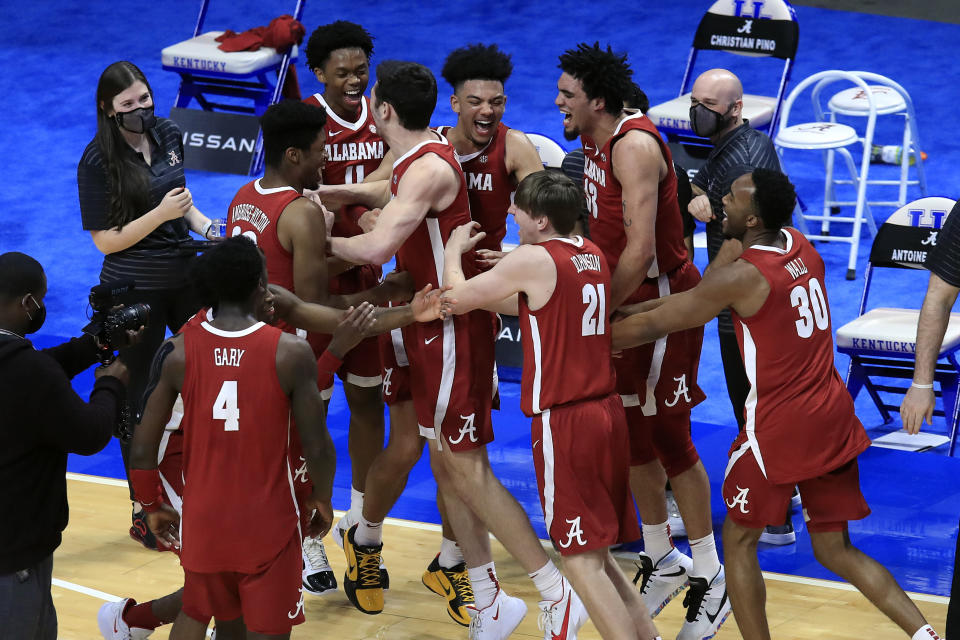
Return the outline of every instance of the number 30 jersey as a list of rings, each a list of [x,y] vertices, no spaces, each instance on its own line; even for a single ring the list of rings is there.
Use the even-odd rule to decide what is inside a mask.
[[[769,283],[770,291],[761,309],[749,318],[743,318],[733,311],[733,320],[751,388],[745,406],[746,424],[730,452],[736,451],[746,440],[766,477],[775,484],[785,484],[822,475],[851,460],[868,447],[870,442],[854,411],[853,401],[834,365],[834,351],[828,303],[824,284],[824,265],[820,256],[804,236],[792,228],[784,228],[785,248],[757,245],[747,248],[740,257],[755,266]]]
[[[556,286],[549,300],[538,310],[530,310],[525,293],[519,296],[519,319],[523,358],[521,389],[521,409],[528,416],[536,415],[554,406],[583,400],[604,398],[615,390],[615,376],[611,358],[611,336],[609,323],[611,274],[603,253],[596,244],[579,236],[569,238],[554,238],[536,245],[546,250],[555,263],[557,275]]]
[[[181,393],[184,401],[184,488],[181,530],[183,566],[191,571],[256,573],[269,564],[297,532],[298,518],[288,457],[291,424],[289,399],[279,383],[276,367],[276,352],[282,331],[261,322],[241,331],[226,332],[204,322],[184,325],[182,332],[186,363]]]

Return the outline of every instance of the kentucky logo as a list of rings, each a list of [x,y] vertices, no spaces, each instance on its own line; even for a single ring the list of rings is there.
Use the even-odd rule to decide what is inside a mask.
[[[459,431],[459,435],[455,440],[452,436],[448,437],[450,444],[458,444],[463,441],[464,437],[469,437],[469,442],[478,442],[478,439],[475,434],[476,430],[474,425],[475,417],[475,413],[472,413],[467,416],[461,415],[460,417],[464,420],[464,424]]]
[[[567,537],[565,542],[558,542],[559,546],[565,549],[570,547],[575,539],[579,546],[585,546],[587,542],[583,537],[583,532],[580,523],[581,517],[578,516],[572,520],[566,519],[566,522],[571,525],[569,530],[566,535]]]

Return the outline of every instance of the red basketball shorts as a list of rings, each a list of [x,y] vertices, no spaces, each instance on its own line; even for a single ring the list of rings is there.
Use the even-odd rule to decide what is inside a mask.
[[[531,435],[535,468],[546,527],[557,551],[562,555],[571,555],[639,539],[641,535],[629,486],[629,435],[620,398],[614,393],[605,398],[574,403],[555,407],[533,417]]]
[[[727,508],[728,517],[741,526],[751,528],[762,528],[768,525],[783,524],[791,500],[794,484],[773,484],[764,475],[747,441],[746,442],[731,454],[722,487],[722,495]],[[804,517],[810,532],[842,531],[849,520],[859,520],[869,515],[870,510],[860,490],[857,457],[818,477],[797,482],[802,499]]]

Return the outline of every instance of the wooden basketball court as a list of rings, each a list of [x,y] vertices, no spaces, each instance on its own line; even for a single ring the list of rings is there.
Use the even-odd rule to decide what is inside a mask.
[[[99,639],[95,615],[104,601],[122,596],[144,601],[169,593],[182,585],[182,573],[175,555],[147,551],[127,537],[130,514],[125,482],[116,480],[68,473],[70,523],[55,555],[53,596],[59,619],[59,637],[65,640]],[[324,598],[305,596],[306,624],[294,628],[293,638],[334,638],[338,640],[441,640],[467,637],[467,630],[448,619],[443,601],[423,587],[419,577],[439,547],[439,526],[407,521],[388,521],[385,530],[385,561],[390,571],[391,589],[386,592],[386,610],[374,617],[360,613],[349,603],[341,590]],[[767,611],[773,636],[779,640],[805,639],[895,640],[906,636],[848,584],[773,574],[767,574]],[[530,580],[497,542],[493,546],[499,576],[509,593],[524,599],[530,609],[512,638],[543,638],[537,627],[537,595]],[[945,629],[946,597],[910,594],[936,630]],[[674,638],[679,631],[684,613],[681,596],[670,603],[655,621],[663,638]],[[345,568],[344,556],[328,536],[326,545],[330,561],[339,580]],[[721,629],[717,639],[734,640],[741,638],[732,615]],[[590,622],[578,634],[584,640],[601,638]],[[151,638],[167,639],[169,627],[159,628]],[[633,564],[625,557],[621,563],[632,578]]]

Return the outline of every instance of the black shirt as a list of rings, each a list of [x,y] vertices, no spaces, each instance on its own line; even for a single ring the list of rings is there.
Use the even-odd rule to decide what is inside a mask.
[[[750,169],[759,167],[780,171],[779,159],[773,144],[767,135],[752,128],[748,123],[743,124],[721,138],[710,152],[705,163],[692,180],[693,185],[702,189],[709,199],[715,218],[706,225],[709,261],[714,259],[724,240],[721,227],[723,216],[722,199],[729,190],[731,183]]]
[[[190,255],[184,255],[179,243],[190,238],[186,219],[180,218],[162,224],[136,244],[124,250],[106,255],[100,276],[101,282],[133,278],[138,289],[173,289],[183,287],[187,279],[187,265]],[[142,155],[126,145],[123,152],[148,175],[150,186],[149,208],[142,215],[159,205],[165,195],[172,189],[185,186],[182,136],[175,122],[161,118],[149,132],[153,142],[151,164],[147,165]],[[77,177],[82,222],[84,230],[106,230],[114,227],[108,221],[110,203],[108,174],[99,145],[94,139],[87,146],[78,166]]]
[[[937,237],[937,242],[933,251],[928,254],[925,264],[928,269],[948,284],[954,287],[960,287],[960,202],[957,202],[951,211]]]
[[[124,385],[116,378],[105,376],[98,378],[87,404],[72,389],[69,379],[96,361],[96,346],[89,335],[43,351],[36,351],[28,340],[0,333],[0,405],[4,413],[0,421],[0,498],[0,510],[6,521],[0,529],[0,574],[7,574],[30,567],[52,553],[61,541],[61,533],[68,523],[68,511],[65,473],[68,452],[90,455],[104,448],[110,440],[125,394]]]

